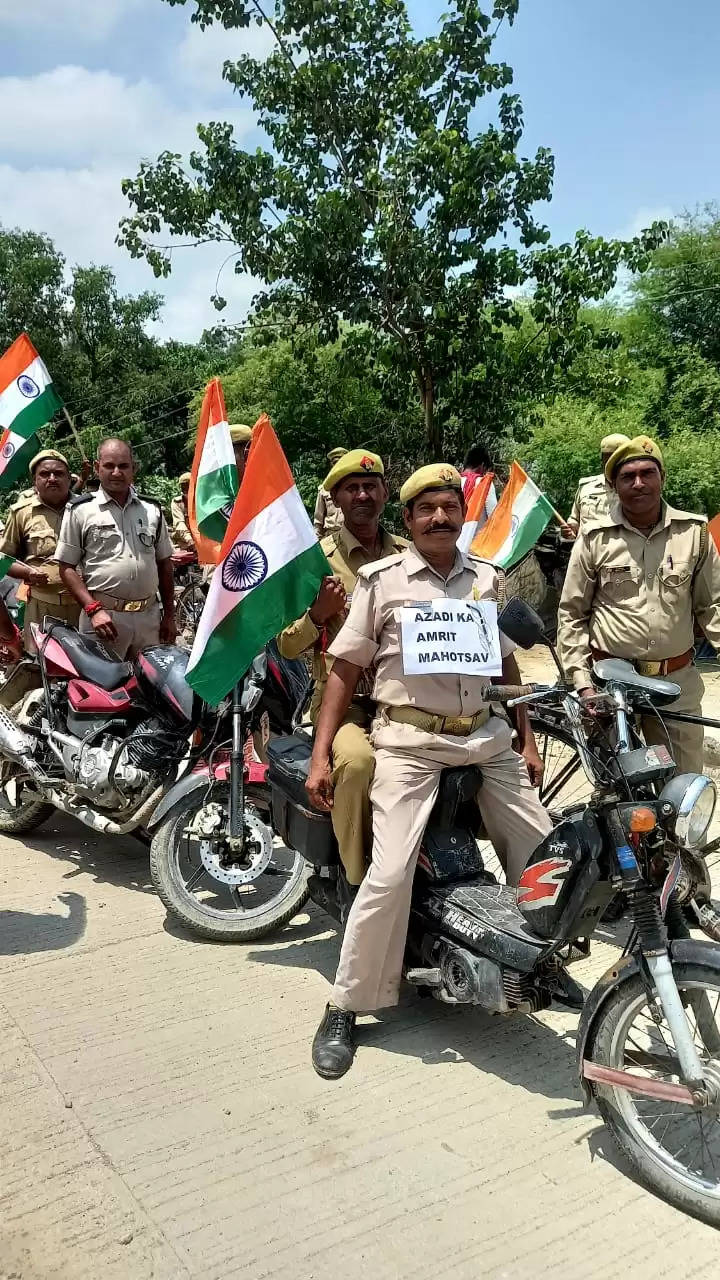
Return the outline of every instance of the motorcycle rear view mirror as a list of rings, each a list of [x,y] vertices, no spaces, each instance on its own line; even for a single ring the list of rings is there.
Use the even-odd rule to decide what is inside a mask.
[[[521,648],[529,649],[540,643],[546,642],[545,628],[542,620],[535,610],[526,602],[519,597],[515,597],[504,606],[498,618],[498,625],[503,634]]]

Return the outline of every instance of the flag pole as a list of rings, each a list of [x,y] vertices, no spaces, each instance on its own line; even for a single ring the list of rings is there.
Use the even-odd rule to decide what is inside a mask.
[[[82,461],[85,462],[89,461],[87,457],[75,423],[66,406],[63,405],[63,413],[74,437],[80,452]]]

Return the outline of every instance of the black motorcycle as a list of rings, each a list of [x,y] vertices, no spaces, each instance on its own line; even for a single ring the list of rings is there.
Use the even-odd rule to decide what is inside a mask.
[[[715,785],[702,775],[678,774],[667,748],[633,745],[628,718],[633,709],[657,709],[675,700],[680,689],[669,681],[640,677],[629,663],[609,660],[596,663],[593,679],[613,718],[613,748],[598,749],[581,701],[562,681],[554,686],[490,686],[488,701],[562,708],[593,790],[592,801],[559,814],[556,827],[534,852],[516,890],[498,882],[484,867],[476,840],[480,817],[474,799],[483,777],[479,768],[445,769],[418,861],[406,951],[406,979],[446,1003],[476,1005],[497,1014],[528,1013],[547,1007],[562,986],[561,975],[573,948],[586,948],[613,896],[624,893],[632,927],[624,953],[586,998],[578,1033],[578,1071],[587,1100],[594,1096],[613,1139],[646,1184],[676,1206],[720,1227],[720,921],[710,898],[710,883],[700,849],[715,808]],[[310,878],[310,895],[339,920],[343,915],[342,873],[329,815],[314,810],[305,790],[311,751],[309,738],[297,734],[269,743],[272,823],[286,845],[300,852],[315,872]],[[501,614],[501,630],[526,649],[545,639],[541,619],[520,600],[512,600]],[[691,937],[691,925],[705,930],[712,942]]]

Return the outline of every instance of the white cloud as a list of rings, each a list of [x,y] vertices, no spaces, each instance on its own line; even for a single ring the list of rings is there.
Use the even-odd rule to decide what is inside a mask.
[[[667,205],[643,206],[637,209],[632,219],[618,235],[622,239],[628,239],[638,235],[642,231],[649,228],[654,221],[671,221],[675,215],[673,209]]]
[[[25,0],[21,5],[15,0],[0,0],[0,28],[18,31],[55,32],[59,31],[92,41],[101,40],[107,37],[121,18],[135,10],[139,10],[149,0]]]
[[[195,143],[195,124],[202,115],[202,106],[178,110],[162,87],[147,80],[132,82],[108,71],[93,71],[77,66],[61,66],[34,76],[0,78],[0,156],[21,159],[26,165],[50,160],[88,164],[95,160],[126,159],[133,162],[167,148],[183,152]],[[253,126],[254,118],[248,109],[233,107],[224,114],[240,134]]]
[[[238,30],[228,30],[216,24],[202,31],[196,24],[190,25],[177,51],[177,63],[179,71],[191,84],[207,92],[218,92],[223,86],[222,67],[225,60],[236,60],[246,54],[258,59],[264,59],[272,49],[274,42],[272,35],[267,26],[253,23],[250,27]]]

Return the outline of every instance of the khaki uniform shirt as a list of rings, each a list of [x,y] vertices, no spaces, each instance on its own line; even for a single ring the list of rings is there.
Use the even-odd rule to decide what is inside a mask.
[[[12,506],[0,543],[0,555],[10,556],[32,567],[41,569],[47,574],[48,582],[45,586],[31,588],[33,597],[48,602],[56,600],[63,592],[58,565],[53,558],[58,541],[65,508],[57,509],[45,505],[33,490],[29,496],[24,496]]]
[[[319,708],[332,661],[327,649],[342,627],[347,615],[339,615],[330,619],[323,629],[316,627],[307,611],[303,616],[283,631],[278,638],[278,647],[283,657],[296,658],[312,650],[314,689],[310,715],[314,722]],[[343,524],[336,532],[323,539],[320,545],[328,560],[334,575],[340,578],[348,596],[349,608],[360,568],[373,563],[373,558]],[[406,540],[381,529],[382,541],[382,559],[408,546]],[[371,685],[361,686],[356,691],[356,696],[371,695]]]
[[[101,489],[94,495],[69,504],[66,510],[54,559],[78,568],[89,591],[109,594],[121,600],[151,599],[158,590],[157,562],[170,558],[173,549],[161,508],[156,502],[139,497],[132,486],[124,508]]]
[[[330,647],[330,655],[374,671],[374,697],[379,706],[412,707],[442,716],[472,716],[488,704],[482,698],[482,690],[490,684],[490,679],[479,676],[438,675],[407,676],[403,670],[400,612],[403,607],[444,597],[462,600],[496,600],[500,583],[500,572],[491,563],[457,552],[454,569],[446,580],[430,566],[414,547],[410,546],[403,552],[360,569],[347,621]],[[515,649],[513,643],[501,634],[501,651],[504,657]]]
[[[660,521],[647,538],[625,519],[618,503],[615,513],[584,525],[573,549],[558,612],[558,650],[563,669],[576,688],[591,686],[592,647],[629,660],[656,661],[681,655],[693,648],[695,618],[715,648],[720,646],[720,555],[707,534],[705,517],[676,510],[663,503]]]
[[[176,547],[186,550],[194,550],[194,542],[188,526],[186,513],[181,497],[174,497],[171,503],[171,512],[172,528],[171,532],[172,540]]]
[[[604,474],[586,477],[580,480],[568,522],[581,528],[587,521],[599,518],[609,514],[616,499],[615,492],[611,486],[607,484]]]
[[[320,486],[318,490],[318,495],[313,520],[313,524],[316,532],[320,538],[342,527],[344,523],[344,517],[342,511],[334,502],[330,493]]]

